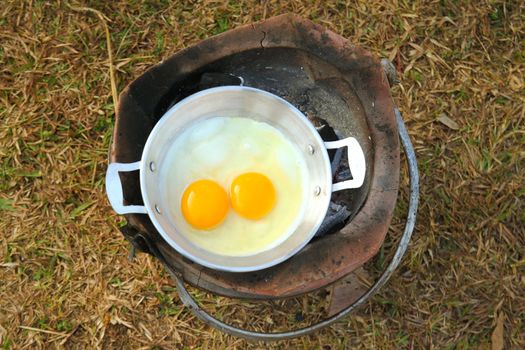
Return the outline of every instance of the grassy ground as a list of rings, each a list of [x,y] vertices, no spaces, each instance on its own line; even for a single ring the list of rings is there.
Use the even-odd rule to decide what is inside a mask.
[[[74,5],[99,10],[105,17],[100,18],[95,12],[69,7],[65,1],[1,1],[0,10],[0,349],[42,348],[205,349],[283,348],[318,349],[371,348],[458,349],[525,349],[525,7],[522,1],[377,1],[229,1],[178,1],[173,3],[148,1],[90,2]],[[308,337],[270,344],[250,343],[222,334],[203,325],[181,306],[169,279],[155,260],[141,254],[133,263],[127,261],[127,245],[117,229],[122,219],[114,214],[105,200],[103,180],[114,115],[104,23],[109,27],[118,91],[153,64],[180,49],[235,26],[286,12],[295,12],[329,28],[377,54],[395,61],[402,83],[392,92],[407,122],[419,159],[422,187],[419,217],[414,237],[402,266],[386,287],[363,308],[335,326]],[[259,304],[218,298],[193,290],[203,304],[234,324],[273,331],[303,324],[294,316],[300,311],[309,322],[322,316],[323,294],[281,302]],[[396,237],[403,223],[397,217],[390,232]],[[399,201],[399,218],[407,202]]]

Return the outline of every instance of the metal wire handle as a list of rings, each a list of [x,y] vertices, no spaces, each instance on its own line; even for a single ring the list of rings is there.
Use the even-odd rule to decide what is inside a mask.
[[[265,341],[272,341],[288,339],[306,335],[332,324],[362,305],[371,297],[386,283],[400,263],[406,251],[415,225],[419,196],[419,177],[415,152],[406,129],[400,113],[398,109],[394,108],[400,138],[407,157],[410,180],[410,192],[408,213],[404,232],[400,240],[394,256],[386,269],[372,287],[356,301],[336,314],[318,323],[302,328],[290,331],[274,333],[268,333],[256,332],[238,328],[223,322],[213,317],[198,305],[185,287],[182,275],[177,270],[173,268],[159,251],[156,246],[143,237],[151,252],[163,265],[170,275],[175,281],[179,296],[183,303],[197,318],[219,330],[228,334],[252,340]]]

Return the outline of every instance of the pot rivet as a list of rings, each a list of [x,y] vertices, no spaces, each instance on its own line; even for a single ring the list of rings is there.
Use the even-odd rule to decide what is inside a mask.
[[[157,205],[155,205],[155,209],[158,214],[162,214],[162,212],[159,206]]]
[[[149,165],[150,170],[153,172],[156,170],[156,167],[154,162],[152,160]]]
[[[309,144],[308,147],[308,151],[312,156],[315,152],[315,149],[313,145]]]
[[[321,192],[321,188],[320,186],[316,186],[314,190],[314,194],[315,196],[319,196]]]

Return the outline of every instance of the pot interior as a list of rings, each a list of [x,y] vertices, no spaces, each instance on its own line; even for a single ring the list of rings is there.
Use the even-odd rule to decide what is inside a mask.
[[[323,219],[327,209],[331,194],[331,172],[328,156],[320,136],[304,115],[284,100],[264,91],[251,88],[235,86],[227,86],[202,91],[187,98],[168,110],[155,127],[149,137],[143,152],[140,179],[143,199],[152,221],[165,240],[175,249],[192,260],[202,265],[216,269],[236,272],[257,270],[272,266],[290,257],[304,246],[312,238]],[[170,146],[180,133],[191,124],[203,119],[217,116],[226,117],[236,117],[241,116],[264,122],[276,128],[301,151],[307,167],[309,177],[306,183],[306,197],[303,215],[296,229],[289,233],[286,239],[271,249],[247,256],[227,256],[204,250],[187,239],[180,231],[180,226],[169,213],[164,188],[163,169]]]

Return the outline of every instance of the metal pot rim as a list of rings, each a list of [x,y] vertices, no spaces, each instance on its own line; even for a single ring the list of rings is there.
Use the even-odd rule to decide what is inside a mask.
[[[357,141],[353,138],[332,142],[324,142],[311,122],[294,106],[282,98],[263,90],[242,86],[223,86],[200,91],[191,95],[180,101],[170,108],[157,123],[149,135],[142,153],[141,160],[135,164],[140,171],[140,181],[141,191],[144,202],[144,210],[139,212],[148,214],[155,227],[163,238],[171,247],[196,263],[213,269],[231,272],[247,272],[268,268],[288,259],[299,251],[312,239],[322,222],[327,211],[332,192],[348,188],[360,187],[364,179],[365,172],[364,155]],[[322,166],[318,164],[312,171],[320,171],[321,186],[318,193],[314,193],[319,201],[315,211],[309,213],[311,217],[301,217],[301,225],[291,234],[294,235],[303,226],[308,227],[308,232],[295,238],[296,244],[288,243],[293,249],[286,249],[284,253],[276,257],[269,259],[262,263],[248,264],[241,266],[212,262],[210,256],[214,253],[198,256],[186,249],[168,234],[162,213],[152,199],[149,190],[151,186],[148,182],[148,177],[151,172],[149,167],[152,152],[156,146],[158,135],[177,117],[177,113],[196,101],[218,94],[226,93],[256,94],[262,99],[266,98],[270,102],[280,104],[288,110],[288,115],[294,119],[292,123],[297,123],[307,135],[304,135],[317,151],[315,156],[318,162],[322,162]],[[353,147],[358,156],[353,158],[352,163],[362,163],[354,176],[354,169],[352,169],[353,180],[332,185],[331,168],[326,148],[338,148],[344,146]],[[112,200],[108,189],[108,195],[115,210],[119,213]],[[250,256],[236,258],[249,260]],[[349,148],[349,162],[352,153]],[[308,226],[304,223],[308,220]],[[265,251],[257,254],[264,254]]]

